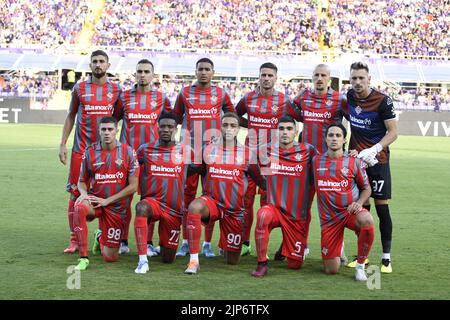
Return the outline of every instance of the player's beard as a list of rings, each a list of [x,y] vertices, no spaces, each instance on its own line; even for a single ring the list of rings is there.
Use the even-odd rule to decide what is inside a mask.
[[[102,71],[101,72],[95,71],[94,70],[93,75],[94,77],[98,79],[99,79],[103,78],[106,74],[106,72]]]

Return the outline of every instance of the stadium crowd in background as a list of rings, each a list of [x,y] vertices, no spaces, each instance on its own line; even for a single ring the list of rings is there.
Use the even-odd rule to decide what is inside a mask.
[[[19,71],[12,74],[10,73],[0,74],[0,96],[8,96],[31,97],[44,97],[49,98],[53,96],[57,89],[58,83],[57,75],[52,75],[34,74],[23,71]]]
[[[70,44],[74,44],[82,28],[83,24],[88,12],[88,1],[84,0],[65,1],[61,0],[57,1],[41,1],[33,0],[29,1],[21,0],[6,0],[6,3],[0,7],[0,47],[21,47],[34,44],[48,48],[53,48],[65,43]]]
[[[103,12],[95,25],[95,33],[91,43],[97,46],[114,46],[126,48],[177,50],[183,48],[201,49],[205,48],[241,50],[252,52],[256,50],[268,50],[282,52],[319,51],[322,36],[325,48],[330,47],[339,52],[379,53],[401,55],[449,56],[448,36],[450,3],[444,0],[356,0],[326,0],[327,7],[315,0],[294,1],[282,0],[277,1],[267,0],[254,1],[248,0],[234,0],[230,1],[210,0],[165,1],[161,0],[119,1],[108,0],[105,4]],[[44,47],[75,44],[84,24],[94,25],[86,0],[78,0],[74,2],[58,1],[53,4],[33,0],[31,5],[25,0],[14,1],[8,0],[6,6],[0,8],[0,45],[8,47],[24,47],[30,44],[39,44]],[[318,6],[325,10],[319,14]]]

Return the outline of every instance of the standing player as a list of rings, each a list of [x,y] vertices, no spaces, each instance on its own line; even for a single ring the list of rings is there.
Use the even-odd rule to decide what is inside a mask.
[[[223,88],[212,85],[211,81],[214,75],[214,64],[209,58],[203,58],[197,61],[195,74],[197,79],[195,84],[188,87],[184,87],[178,96],[174,108],[174,112],[177,117],[179,123],[182,123],[182,133],[181,135],[182,143],[190,146],[194,156],[192,162],[197,164],[202,163],[202,150],[203,144],[217,138],[220,134],[221,115],[226,112],[233,112],[235,111],[230,98]],[[199,174],[195,174],[187,178],[185,193],[185,205],[186,209],[196,196],[199,178]],[[214,225],[212,224],[205,228],[205,241],[203,245],[203,254],[207,257],[214,257],[215,255],[210,244]],[[183,243],[176,256],[184,256],[189,253],[189,249],[186,236],[185,223],[183,223]]]
[[[71,157],[69,176],[67,186],[67,191],[71,193],[68,208],[68,217],[71,234],[71,238],[69,246],[64,251],[64,253],[73,253],[78,250],[77,241],[73,229],[73,223],[74,207],[75,201],[80,194],[77,187],[83,153],[90,144],[97,142],[98,138],[98,123],[101,118],[112,114],[119,97],[121,90],[119,85],[108,81],[107,76],[107,71],[110,66],[108,55],[103,50],[97,50],[91,53],[90,62],[90,67],[92,72],[92,76],[89,80],[77,83],[72,90],[72,97],[68,113],[63,128],[59,151],[59,159],[65,165],[67,162],[67,151],[66,144],[76,120],[76,124],[74,140]]]
[[[349,149],[359,152],[358,156],[368,164],[367,173],[372,186],[372,193],[375,203],[376,211],[380,221],[380,230],[383,253],[381,259],[381,273],[392,273],[391,259],[390,255],[392,234],[392,223],[388,203],[391,196],[391,178],[389,162],[390,151],[389,147],[397,138],[397,127],[394,106],[391,98],[380,92],[370,87],[370,78],[368,65],[361,62],[354,62],[350,68],[350,82],[353,88],[348,91],[347,96],[351,134]],[[368,199],[364,206],[370,212],[370,203]],[[353,268],[354,263],[348,265]]]
[[[123,220],[131,200],[131,196],[136,192],[138,183],[139,167],[134,150],[129,146],[116,140],[117,129],[117,122],[114,117],[108,116],[100,119],[100,141],[91,145],[85,150],[81,166],[78,187],[80,194],[75,203],[74,230],[77,238],[80,256],[79,263],[76,267],[77,270],[85,270],[89,264],[87,249],[88,233],[87,222],[99,217],[102,231],[100,242],[103,257],[106,262],[117,262],[121,236],[123,229]]]
[[[151,61],[143,59],[137,63],[136,70],[136,85],[130,89],[123,92],[120,97],[117,107],[113,113],[117,121],[123,119],[120,141],[129,145],[136,151],[143,143],[153,142],[158,139],[157,120],[162,112],[171,112],[172,110],[169,101],[164,94],[156,90],[152,89],[152,82],[154,75],[154,67]],[[131,217],[131,208],[129,208],[126,217],[123,236],[119,253],[128,253],[128,234]],[[149,237],[148,253],[151,257],[157,255],[151,242],[152,237]],[[150,234],[153,235],[154,222],[150,226]]]
[[[270,233],[273,229],[278,227],[282,229],[283,239],[281,247],[281,252],[286,258],[289,269],[301,269],[304,259],[304,251],[307,246],[308,233],[311,216],[309,195],[311,186],[311,167],[312,159],[317,153],[312,145],[295,142],[298,132],[296,121],[291,116],[287,115],[280,118],[278,125],[279,140],[272,141],[267,158],[260,158],[261,168],[266,179],[267,191],[267,204],[258,209],[255,233],[255,240],[258,259],[256,270],[252,272],[252,276],[260,278],[265,276],[268,271],[267,250]]]
[[[288,114],[299,120],[301,114],[293,106],[286,95],[276,90],[275,86],[277,79],[278,68],[272,63],[268,62],[260,65],[259,76],[259,81],[257,89],[246,94],[239,102],[236,107],[237,114],[239,115],[241,125],[248,128],[247,144],[252,152],[262,151],[271,140],[272,130],[276,132],[278,121],[283,115]],[[254,213],[253,212],[253,207],[256,191],[256,185],[250,181],[247,195],[245,199],[246,203],[246,207],[243,244],[242,249],[242,256],[250,254],[250,236]],[[263,192],[261,198],[261,203],[264,203],[265,196]],[[247,119],[242,117],[247,113]]]
[[[301,111],[301,117],[300,121],[303,122],[303,129],[299,141],[313,145],[319,153],[323,154],[327,151],[327,147],[325,139],[325,133],[327,126],[333,123],[341,123],[344,115],[347,109],[347,104],[345,98],[338,92],[328,87],[331,79],[331,71],[328,65],[324,64],[319,64],[314,68],[312,76],[313,89],[305,89],[299,93],[294,100],[294,105]],[[344,265],[347,264],[347,259],[342,249],[341,263]],[[275,260],[279,260],[283,258],[278,250],[275,256]],[[311,198],[311,204],[314,196],[314,189],[312,189]]]
[[[204,152],[204,164],[198,166],[203,175],[205,190],[204,194],[190,203],[186,217],[187,225],[187,237],[189,245],[190,261],[184,273],[195,274],[199,271],[199,260],[198,256],[200,244],[201,228],[201,223],[211,224],[220,219],[220,239],[219,246],[224,252],[228,264],[235,264],[239,262],[242,243],[243,222],[245,206],[243,197],[246,193],[248,185],[248,175],[250,175],[259,186],[264,187],[264,182],[256,161],[250,158],[250,153],[247,147],[238,144],[237,137],[239,130],[239,117],[234,113],[224,113],[221,124],[222,140],[206,146]]]
[[[139,257],[139,262],[135,272],[143,274],[149,270],[146,241],[147,243],[148,221],[159,221],[159,234],[161,253],[164,262],[169,263],[174,262],[179,237],[184,205],[184,190],[188,164],[184,146],[175,142],[175,134],[177,130],[177,119],[172,113],[163,113],[158,120],[158,129],[159,139],[141,146],[136,153],[141,167],[140,183],[141,195],[141,201],[137,203],[135,220],[134,225],[136,241]]]
[[[326,142],[328,146],[328,151],[315,157],[313,161],[313,168],[319,215],[321,227],[321,238],[322,256],[326,274],[336,274],[340,267],[340,256],[345,228],[353,229],[358,236],[358,252],[355,277],[356,281],[366,281],[367,277],[364,270],[366,260],[369,254],[374,238],[374,229],[372,216],[363,206],[364,202],[369,199],[371,191],[368,179],[361,160],[344,152],[347,131],[342,124],[331,124],[326,131]]]

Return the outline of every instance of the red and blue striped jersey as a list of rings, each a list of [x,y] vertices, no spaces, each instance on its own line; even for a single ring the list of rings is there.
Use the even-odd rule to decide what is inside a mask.
[[[103,150],[100,141],[91,145],[85,150],[81,166],[79,181],[86,183],[88,193],[104,199],[108,198],[124,189],[128,186],[129,177],[133,176],[137,178],[139,174],[139,165],[137,161],[135,151],[129,146],[116,141],[116,147],[112,150]],[[110,204],[109,208],[115,213],[124,217],[131,202],[131,196]]]
[[[325,154],[316,156],[313,160],[313,168],[319,215],[321,226],[323,228],[332,225],[345,218],[348,214],[347,207],[352,203],[359,199],[360,190],[370,188],[368,177],[360,159],[355,157],[350,156],[346,153],[342,156],[336,159],[330,158],[326,152]]]
[[[171,112],[172,110],[169,99],[161,92],[154,90],[144,93],[139,93],[134,85],[134,87],[125,91],[121,94],[117,106],[114,111],[114,116],[118,121],[123,119],[120,138],[120,142],[130,144],[136,151],[140,146],[145,143],[156,141],[158,138],[157,120],[162,112]]]
[[[347,111],[347,101],[336,91],[329,89],[327,93],[322,96],[317,95],[315,90],[305,89],[294,99],[294,103],[301,113],[301,120],[303,123],[302,138],[302,142],[305,143],[311,144],[316,147],[317,151],[324,154],[327,150],[325,135],[328,125],[336,123],[341,123],[344,115]]]
[[[279,209],[282,214],[284,214],[294,221],[304,221],[309,219],[311,203],[310,195],[313,187],[312,180],[312,159],[318,153],[312,145],[299,143],[296,142],[290,149],[282,149],[276,144],[269,145],[267,157],[259,158],[261,170],[266,180],[267,190],[267,201]]]
[[[239,116],[247,114],[248,124],[248,133],[246,143],[250,143],[252,145],[266,145],[271,142],[271,136],[277,134],[278,121],[283,115],[288,114],[298,121],[300,118],[300,112],[295,108],[286,95],[275,90],[271,96],[267,97],[260,94],[258,89],[244,95],[238,103],[236,107],[236,111]]]
[[[212,141],[212,138],[220,136],[221,120],[221,116],[226,112],[236,112],[230,97],[223,88],[214,86],[204,89],[202,89],[195,85],[184,87],[178,95],[173,111],[178,119],[178,123],[182,123],[182,127],[181,142],[190,146],[197,156],[200,154],[204,144]]]
[[[244,203],[244,199],[248,186],[249,175],[254,180],[257,185],[264,186],[264,180],[260,173],[259,165],[250,158],[250,153],[248,148],[239,144],[233,147],[225,147],[221,144],[217,143],[213,143],[205,146],[203,159],[204,159],[202,170],[204,194],[216,200],[218,206],[225,214],[232,215],[239,219],[243,218],[245,210]]]
[[[166,210],[172,215],[181,217],[184,209],[184,192],[188,166],[190,157],[186,153],[186,148],[179,143],[169,147],[160,146],[159,139],[153,142],[144,144],[140,146],[137,152],[137,157],[141,167],[140,180],[140,190],[142,199],[150,197],[156,200],[161,204],[162,208]]]
[[[76,114],[76,125],[74,138],[73,151],[82,154],[88,146],[100,140],[98,129],[98,125],[101,118],[107,116],[111,116],[119,98],[121,91],[120,85],[109,81],[102,85],[93,84],[91,80],[76,83],[72,91],[72,96],[69,109],[69,113]]]

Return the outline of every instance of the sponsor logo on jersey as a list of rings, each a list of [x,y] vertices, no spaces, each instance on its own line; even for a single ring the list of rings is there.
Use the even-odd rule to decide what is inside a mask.
[[[315,118],[326,119],[330,119],[331,117],[331,112],[327,112],[329,111],[323,113],[319,112],[313,112],[308,110],[304,110],[303,115],[306,117]]]
[[[85,94],[80,97],[84,98],[91,97],[95,95],[93,94]]]
[[[84,106],[84,110],[88,112],[94,111],[108,111],[108,112],[112,111],[113,108],[111,104],[105,105],[91,105],[87,104]]]
[[[103,165],[105,162],[97,162],[99,163],[94,163],[93,166],[95,167]]]
[[[106,173],[104,174],[100,173],[96,173],[95,176],[95,180],[100,181],[110,180],[121,179],[124,177],[124,173],[120,171],[119,172],[113,173]]]
[[[289,166],[282,164],[275,163],[271,163],[270,169],[278,171],[297,172],[302,172],[303,168],[303,166],[301,165]]]
[[[192,108],[190,109],[189,110],[189,115],[216,115],[217,113],[217,108],[206,109]]]
[[[220,168],[217,168],[213,166],[210,166],[209,169],[209,173],[212,174],[230,176],[236,176],[236,177],[240,175],[240,170],[238,169],[228,170]]]
[[[249,121],[251,121],[253,123],[260,124],[275,125],[278,123],[278,119],[274,117],[272,118],[263,118],[251,115],[249,117]]]
[[[361,119],[357,118],[352,115],[350,115],[350,119],[353,124],[357,124],[361,126],[368,127],[371,125],[371,120],[368,118]]]
[[[127,115],[128,119],[133,120],[155,120],[158,118],[158,114],[155,112],[153,112],[149,114],[137,113],[130,113]]]
[[[343,180],[339,182],[327,180],[320,180],[319,178],[318,182],[318,186],[321,187],[330,187],[337,188],[344,187],[344,188],[348,186],[348,182],[347,180]]]
[[[152,164],[154,165],[151,165],[150,171],[158,173],[181,173],[182,169],[181,166],[169,167],[162,166]]]

